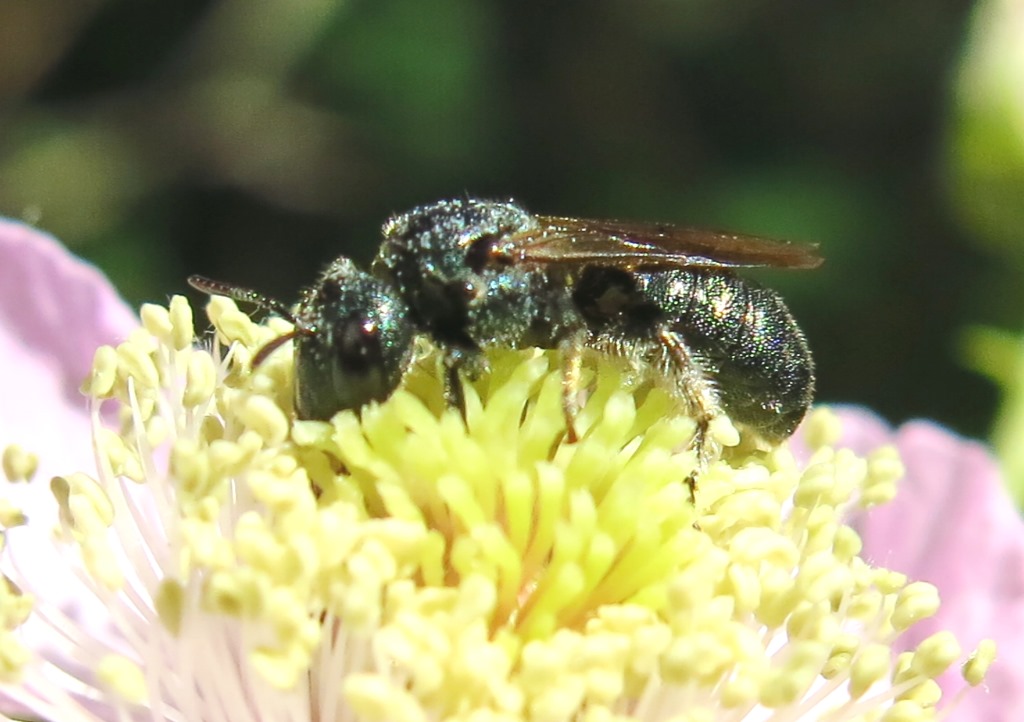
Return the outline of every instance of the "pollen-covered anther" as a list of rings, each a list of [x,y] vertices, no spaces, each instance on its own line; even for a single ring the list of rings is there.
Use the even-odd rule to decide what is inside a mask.
[[[62,517],[71,529],[78,533],[87,534],[109,527],[113,521],[114,511],[109,496],[98,482],[82,472],[76,472],[65,477],[55,477],[51,482],[51,490],[61,507]]]
[[[107,655],[100,659],[97,668],[97,674],[100,680],[125,701],[138,704],[147,700],[148,692],[143,672],[136,663],[121,655]]]
[[[863,546],[862,540],[857,532],[852,528],[845,526],[839,526],[835,531],[833,539],[833,551],[837,558],[843,562],[850,563],[857,558],[861,551]]]
[[[927,722],[934,719],[934,710],[924,708],[917,702],[913,700],[898,700],[885,710],[880,718],[881,722]]]
[[[862,507],[867,508],[890,502],[895,496],[897,492],[897,483],[905,475],[905,469],[895,447],[888,445],[877,449],[868,456],[868,473],[859,502]]]
[[[23,510],[12,502],[11,500],[0,498],[0,531],[2,531],[22,526],[27,522],[27,517]]]
[[[161,306],[156,304],[147,303],[142,305],[140,312],[140,318],[145,329],[157,339],[166,343],[171,337],[174,332],[174,327],[168,307]]]
[[[981,684],[989,668],[997,656],[997,648],[995,642],[989,638],[981,641],[978,647],[963,665],[962,670],[962,675],[966,682],[973,687]]]
[[[39,460],[37,455],[28,451],[16,444],[9,444],[2,451],[2,467],[7,480],[11,482],[30,481],[37,470]]]
[[[867,467],[864,461],[854,456],[847,450],[843,449],[831,456],[827,463],[812,463],[802,475],[793,499],[795,504],[803,508],[812,509],[824,504],[833,507],[846,503],[861,488]]]
[[[90,374],[83,384],[82,391],[95,399],[105,399],[113,395],[118,377],[118,354],[116,349],[111,346],[104,345],[95,350]]]
[[[803,435],[804,441],[810,449],[815,450],[832,447],[840,441],[842,430],[842,423],[837,413],[828,407],[820,407],[812,410],[808,415],[803,425]]]
[[[236,342],[246,349],[253,349],[258,345],[261,335],[261,331],[248,315],[240,311],[233,300],[219,296],[212,296],[207,306],[207,313],[216,330],[221,341],[229,345]]]
[[[62,525],[68,536],[78,544],[84,566],[92,579],[107,590],[114,591],[121,589],[124,583],[123,572],[111,545],[111,539],[106,531],[114,521],[114,509],[106,492],[97,481],[80,472],[76,472],[65,477],[54,477],[51,481],[51,491],[59,506]]]
[[[425,711],[413,693],[402,688],[399,684],[390,682],[386,678],[368,674],[356,674],[346,677],[342,685],[342,694],[359,718],[371,722],[427,722]]]
[[[914,582],[907,585],[899,591],[896,601],[896,606],[892,615],[892,624],[897,631],[903,631],[911,625],[921,620],[933,616],[939,610],[939,597],[938,592],[934,585],[924,582]]]
[[[0,632],[0,682],[15,684],[21,681],[24,669],[32,659],[32,653],[16,635],[6,630]]]
[[[187,349],[191,346],[194,336],[194,329],[192,309],[187,299],[180,295],[174,295],[171,299],[169,305],[169,314],[172,330],[170,340],[172,347],[179,351]]]
[[[160,384],[160,375],[151,354],[153,344],[149,344],[138,338],[136,333],[127,341],[119,345],[116,349],[118,361],[118,373],[121,379],[125,381],[132,379],[137,386],[137,390],[143,393],[157,389]]]
[[[165,579],[159,585],[153,598],[154,607],[161,622],[170,633],[176,637],[180,634],[183,615],[187,601],[185,597],[185,591],[179,581],[171,579]]]
[[[934,678],[943,672],[960,657],[961,649],[954,635],[946,630],[934,634],[922,641],[915,650],[908,672],[927,678]]]
[[[289,436],[289,421],[283,410],[269,398],[264,396],[254,395],[249,397],[236,408],[240,420],[245,426],[260,435],[268,446],[278,446]]]
[[[292,406],[293,353],[276,351],[252,369],[252,356],[289,327],[283,320],[256,325],[229,300],[214,297],[207,308],[219,334],[213,353],[191,346],[191,311],[177,296],[167,309],[145,307],[142,328],[123,345],[98,352],[88,389],[115,409],[122,425],[104,426],[95,412],[96,475],[68,474],[52,481],[59,536],[78,577],[114,615],[129,614],[116,656],[74,648],[75,660],[92,660],[90,704],[105,697],[150,713],[147,693],[159,691],[162,708],[188,719],[196,691],[219,675],[237,675],[266,713],[413,722],[441,719],[564,720],[779,718],[918,720],[937,712],[935,675],[961,657],[955,641],[938,635],[901,658],[891,651],[899,632],[937,609],[935,589],[862,561],[860,537],[842,522],[844,511],[858,499],[885,497],[903,470],[888,449],[865,459],[835,448],[835,416],[816,412],[807,424],[814,455],[806,470],[786,448],[754,449],[740,443],[701,470],[695,509],[684,482],[698,461],[686,444],[696,428],[659,388],[632,394],[615,364],[585,362],[577,444],[565,441],[562,365],[556,353],[488,351],[488,372],[465,384],[466,418],[445,406],[437,365],[424,356],[387,400],[337,414],[328,422],[295,421]],[[32,657],[8,633],[30,613],[31,596],[10,583],[0,590],[0,678],[15,679]],[[980,684],[995,652],[984,643],[963,667],[968,684]],[[732,447],[735,429],[725,416],[708,431],[713,443]],[[28,475],[10,450],[4,466],[7,476]],[[182,659],[201,681],[165,684],[162,675],[182,682]],[[74,646],[71,636],[56,630],[58,645]]]
[[[881,612],[884,601],[884,596],[879,590],[872,588],[862,589],[862,590],[848,600],[848,604],[846,612],[848,618],[864,622],[868,622],[877,618]]]
[[[172,444],[169,462],[169,472],[184,500],[191,499],[200,499],[214,491],[213,485],[219,481],[211,475],[211,460],[205,449],[197,439],[179,438]]]
[[[710,439],[724,447],[732,447],[736,446],[740,443],[741,437],[739,432],[733,424],[729,417],[724,414],[720,414],[712,418],[709,424],[707,433]]]
[[[22,625],[29,617],[33,610],[35,602],[32,596],[23,592],[21,588],[6,576],[0,576],[0,629],[5,631],[0,633],[0,640],[4,641],[5,632],[12,632]]]
[[[217,369],[212,356],[207,353],[191,353],[188,358],[185,379],[185,388],[182,398],[182,404],[188,408],[198,407],[206,403],[214,396],[217,380]]]
[[[829,657],[827,645],[812,641],[801,641],[789,644],[781,658],[781,664],[774,666],[761,687],[760,703],[769,708],[778,708],[794,703],[807,692]]]
[[[133,441],[128,441],[111,429],[101,427],[94,429],[94,443],[103,460],[109,468],[110,473],[116,476],[123,476],[136,481],[142,481],[144,477],[140,454]]]
[[[849,671],[849,689],[851,697],[856,698],[862,696],[874,685],[882,680],[889,674],[892,662],[892,651],[888,646],[880,643],[871,643],[858,649]]]
[[[942,689],[934,679],[928,678],[919,681],[900,693],[896,698],[898,700],[912,700],[923,708],[933,708],[938,704],[942,697]]]

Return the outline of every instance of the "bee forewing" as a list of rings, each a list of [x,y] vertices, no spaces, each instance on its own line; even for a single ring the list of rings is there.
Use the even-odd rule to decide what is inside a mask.
[[[601,263],[631,268],[664,266],[717,268],[726,267],[771,267],[795,269],[815,268],[823,262],[816,245],[775,240],[761,237],[681,227],[668,224],[579,219],[568,217],[537,216],[538,227],[511,235],[494,247],[494,254],[518,262],[545,264],[574,264]]]

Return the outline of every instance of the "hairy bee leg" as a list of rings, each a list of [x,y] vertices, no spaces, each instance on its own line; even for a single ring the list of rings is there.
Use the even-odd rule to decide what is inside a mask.
[[[698,476],[710,465],[717,452],[715,445],[709,438],[709,430],[712,420],[722,413],[718,392],[713,382],[694,359],[682,336],[666,327],[660,327],[655,334],[664,352],[672,374],[678,381],[677,386],[696,424],[696,429],[690,443],[697,455],[697,468],[685,479],[694,503]]]
[[[458,409],[464,423],[467,421],[467,414],[462,374],[467,366],[467,355],[461,351],[456,349],[446,349],[441,359],[443,374],[443,391],[446,407]]]
[[[461,362],[446,359],[444,365],[444,394],[445,402],[449,407],[456,408],[460,411],[464,421],[466,420],[465,395],[460,374]]]
[[[468,421],[464,385],[464,378],[475,379],[488,370],[489,366],[484,356],[479,352],[474,350],[450,349],[445,351],[442,359],[444,384],[444,396],[446,404],[450,407],[458,409],[464,422]]]
[[[566,442],[575,443],[580,440],[574,424],[579,412],[579,403],[578,399],[582,366],[582,355],[587,332],[582,328],[559,343],[559,349],[561,361],[562,383],[562,405],[566,428]]]
[[[684,482],[687,486],[691,504],[696,505],[696,491],[698,478],[708,466],[709,460],[704,456],[707,449],[707,434],[711,419],[697,418],[695,431],[690,446],[696,450],[697,466],[686,478]]]

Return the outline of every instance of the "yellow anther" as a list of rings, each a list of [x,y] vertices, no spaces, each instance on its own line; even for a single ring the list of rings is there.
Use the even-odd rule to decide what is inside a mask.
[[[208,353],[191,353],[187,361],[185,390],[182,400],[183,405],[187,407],[196,407],[204,404],[211,399],[214,393],[217,379],[217,371],[214,360]]]
[[[125,657],[118,655],[107,655],[100,659],[97,668],[97,674],[100,680],[120,697],[127,702],[135,704],[141,704],[147,699],[148,693],[145,677],[138,665]]]
[[[140,343],[129,341],[117,346],[117,352],[119,373],[123,379],[134,379],[144,389],[153,389],[159,386],[160,380],[156,365],[149,353]]]
[[[919,675],[929,678],[934,678],[947,669],[961,655],[961,649],[954,635],[946,630],[934,634],[922,641],[915,650],[913,660],[911,664],[911,671]]]
[[[140,317],[144,328],[156,338],[165,341],[169,339],[173,331],[173,327],[169,311],[166,307],[154,304],[143,304],[140,310]]]
[[[972,686],[976,686],[982,682],[989,668],[997,656],[997,648],[995,642],[990,639],[984,639],[964,664],[962,670],[963,678]]]
[[[91,371],[83,386],[83,391],[96,399],[103,399],[108,398],[113,394],[114,386],[117,380],[118,354],[112,346],[100,346],[94,353]]]
[[[174,349],[179,351],[188,348],[192,343],[194,334],[193,317],[191,306],[184,296],[175,295],[170,299],[169,314],[172,327],[171,342]]]
[[[864,694],[871,687],[886,677],[890,670],[892,651],[887,645],[875,643],[863,647],[858,651],[851,667],[849,687],[851,696],[856,698]]]
[[[931,584],[924,582],[915,582],[909,584],[900,591],[897,597],[895,609],[892,616],[892,624],[896,629],[901,631],[920,620],[931,617],[939,610],[939,598],[937,589]]]
[[[27,451],[17,444],[12,444],[5,447],[2,454],[2,468],[7,479],[11,482],[29,481],[34,475],[38,467],[38,458],[36,454]]]
[[[814,410],[809,414],[804,426],[804,441],[813,451],[820,448],[833,446],[840,440],[842,432],[842,422],[836,413],[827,407],[821,407]]]

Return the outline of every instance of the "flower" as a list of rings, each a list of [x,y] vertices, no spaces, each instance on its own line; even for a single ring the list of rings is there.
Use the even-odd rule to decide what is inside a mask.
[[[958,638],[972,644],[992,636],[999,646],[1001,658],[986,677],[987,694],[968,694],[957,707],[956,719],[1014,722],[1024,717],[1024,686],[1019,670],[1024,669],[1024,525],[1001,479],[996,461],[983,445],[960,438],[933,423],[921,421],[908,422],[895,431],[876,416],[859,408],[838,409],[843,431],[837,445],[861,454],[890,442],[898,449],[907,471],[894,502],[871,509],[853,523],[865,540],[863,558],[936,585],[943,602],[937,615],[908,631],[902,644],[910,646],[943,628],[955,632]],[[948,692],[959,685],[948,673],[938,679]]]
[[[91,368],[93,353],[98,346],[123,339],[138,323],[138,319],[123,303],[101,273],[69,255],[55,239],[20,223],[0,219],[0,355],[4,372],[0,379],[0,448],[14,443],[27,450],[48,451],[45,457],[37,460],[32,453],[4,453],[4,467],[9,476],[19,470],[26,476],[38,462],[37,478],[47,479],[65,469],[93,469],[91,422],[78,387]],[[33,582],[53,614],[62,615],[70,624],[101,630],[107,616],[72,584],[68,574],[35,574]],[[10,484],[0,495],[0,523],[9,528],[16,521],[18,509],[31,520],[45,520],[50,514],[53,499],[24,484]],[[66,569],[66,556],[54,546],[43,523],[16,530],[21,533],[21,557],[27,569]],[[35,645],[46,645],[47,634],[37,638],[28,624],[20,636]],[[8,663],[11,648],[0,641],[0,667]],[[2,713],[19,709],[17,705],[1,705]],[[9,577],[10,569],[5,558],[0,568]]]
[[[0,219],[0,339],[4,374],[0,381],[0,439],[37,449],[51,448],[54,437],[62,438],[60,459],[54,455],[46,460],[52,466],[43,470],[56,472],[55,464],[64,464],[65,468],[91,468],[90,422],[78,387],[91,369],[93,354],[98,346],[122,340],[138,325],[138,318],[126,307],[100,272],[67,254],[55,239],[20,223]]]
[[[940,707],[935,677],[963,657],[954,636],[937,631],[903,655],[893,650],[901,635],[939,608],[935,587],[864,562],[859,535],[842,522],[849,509],[890,499],[903,468],[890,447],[861,458],[835,446],[833,417],[819,413],[808,424],[811,460],[800,465],[786,446],[761,451],[742,444],[727,424],[713,432],[732,448],[701,475],[696,509],[683,482],[696,463],[684,443],[694,428],[663,392],[624,389],[620,369],[607,358],[594,363],[591,395],[577,419],[580,443],[565,444],[559,363],[550,352],[492,352],[490,372],[466,389],[466,418],[444,406],[434,360],[427,350],[387,402],[337,414],[329,423],[292,420],[290,354],[282,347],[253,369],[254,354],[290,327],[278,318],[258,326],[226,299],[213,298],[207,310],[217,334],[211,350],[194,344],[189,303],[177,296],[165,307],[145,306],[138,327],[120,345],[99,347],[87,383],[95,460],[27,486],[48,503],[22,518],[13,502],[7,507],[3,570],[12,583],[0,587],[0,709],[55,720],[367,720],[857,719],[932,720]],[[984,642],[963,667],[968,684],[980,684],[994,651]],[[7,447],[4,469],[15,481],[32,470],[22,447]],[[99,625],[75,623],[62,606],[72,587]],[[49,435],[38,442],[43,455],[63,441]],[[42,545],[52,553],[45,568],[32,561]]]

